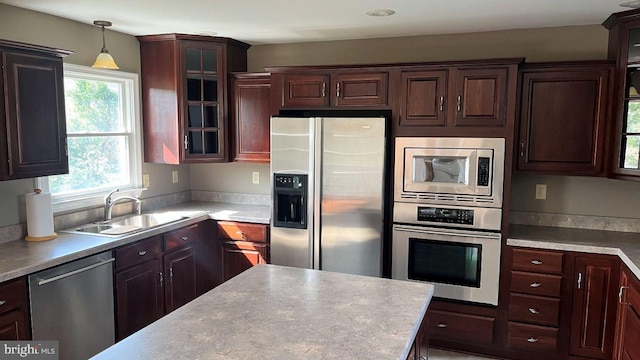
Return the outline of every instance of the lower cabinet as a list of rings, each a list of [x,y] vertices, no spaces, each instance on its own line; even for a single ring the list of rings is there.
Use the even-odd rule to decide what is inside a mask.
[[[164,273],[167,278],[165,290],[165,310],[168,313],[187,303],[196,297],[196,269],[195,250],[192,246],[184,249],[164,256]]]
[[[638,337],[640,333],[640,282],[628,268],[624,267],[622,270],[620,280],[620,287],[618,291],[618,310],[614,359],[619,360],[635,360],[640,359],[640,342]]]
[[[222,253],[223,280],[225,281],[233,277],[255,265],[260,264],[264,264],[269,263],[268,226],[262,224],[244,223],[238,222],[218,221],[218,232],[221,243]]]
[[[28,317],[29,308],[27,302],[27,288],[25,278],[19,278],[19,279],[8,281],[0,285],[0,340],[27,340],[31,339]]]
[[[430,339],[451,341],[482,345],[492,345],[494,338],[494,326],[495,318],[489,317],[444,311],[436,310],[429,310],[427,327],[428,331],[428,335]]]

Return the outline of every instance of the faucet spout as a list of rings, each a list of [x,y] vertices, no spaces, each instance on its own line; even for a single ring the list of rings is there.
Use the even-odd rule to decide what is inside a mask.
[[[112,217],[112,210],[114,205],[124,200],[131,200],[135,201],[136,211],[137,214],[141,214],[141,201],[139,197],[132,196],[128,195],[124,195],[113,199],[111,197],[114,193],[120,191],[117,189],[108,194],[105,198],[104,209],[104,221],[109,221]]]

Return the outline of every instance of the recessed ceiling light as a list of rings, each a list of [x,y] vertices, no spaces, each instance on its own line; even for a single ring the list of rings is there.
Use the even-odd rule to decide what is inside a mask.
[[[386,9],[378,9],[374,10],[371,10],[366,12],[367,15],[377,17],[384,17],[393,15],[395,12],[394,10]],[[639,2],[640,2],[640,0],[636,0]]]
[[[640,8],[640,0],[630,0],[632,1],[627,1],[620,4],[621,7],[636,8]]]

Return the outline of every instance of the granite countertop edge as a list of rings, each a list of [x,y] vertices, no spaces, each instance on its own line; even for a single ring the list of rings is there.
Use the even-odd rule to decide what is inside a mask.
[[[147,238],[181,228],[210,219],[221,221],[231,221],[270,224],[270,207],[266,205],[258,205],[212,202],[187,202],[154,210],[153,213],[162,212],[171,212],[184,217],[184,219],[150,229],[120,236],[108,237],[96,235],[67,233],[63,231],[57,231],[58,237],[53,240],[41,242],[29,242],[22,240],[11,241],[0,245],[0,282],[11,280],[72,261],[106,251]]]
[[[524,247],[541,249],[578,252],[618,256],[621,260],[638,279],[640,279],[640,233],[623,232],[556,227],[533,225],[510,224],[507,245],[515,247]]]

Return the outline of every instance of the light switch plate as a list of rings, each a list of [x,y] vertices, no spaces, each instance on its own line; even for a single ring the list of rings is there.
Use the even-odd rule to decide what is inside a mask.
[[[259,179],[259,172],[252,172],[252,183],[255,184],[259,184],[260,180]]]
[[[178,171],[174,171],[176,170],[172,171],[172,181],[174,184],[179,182],[178,173]]]
[[[547,187],[546,184],[536,184],[536,189],[535,198],[541,200],[546,200]]]
[[[150,178],[149,174],[143,174],[143,187],[148,188],[150,188]]]

